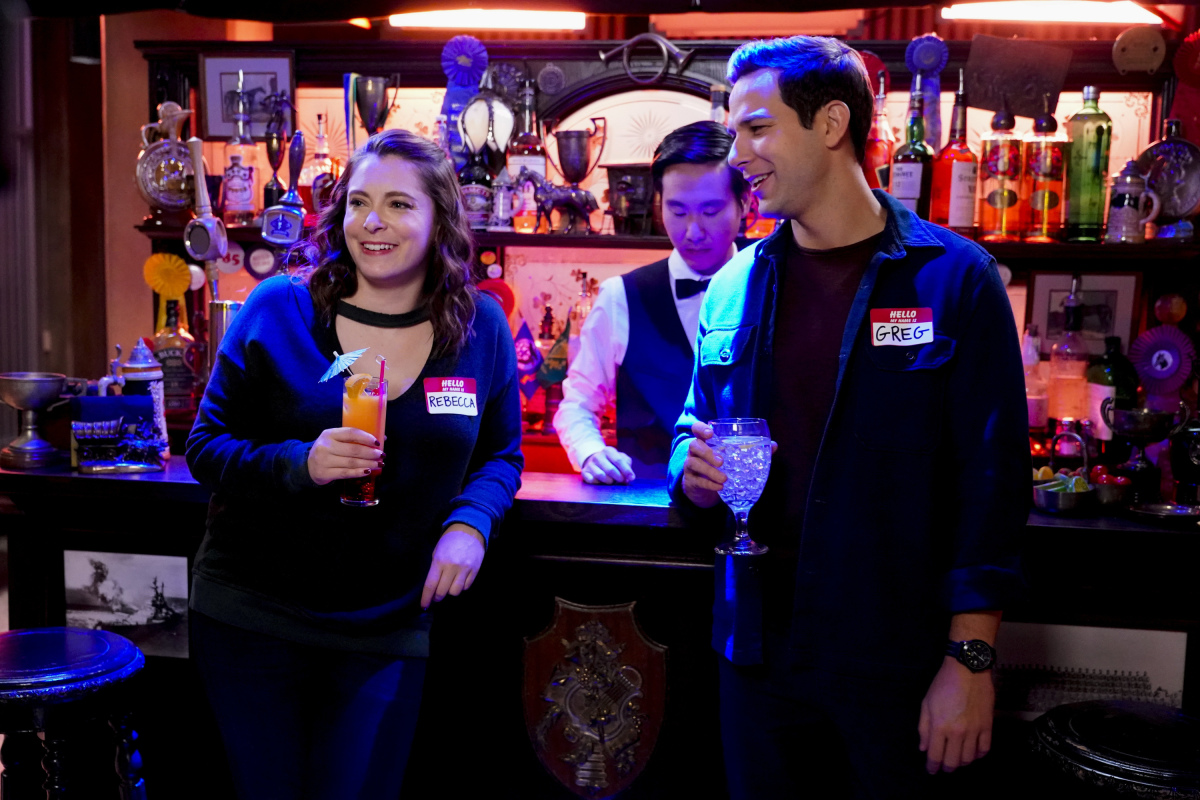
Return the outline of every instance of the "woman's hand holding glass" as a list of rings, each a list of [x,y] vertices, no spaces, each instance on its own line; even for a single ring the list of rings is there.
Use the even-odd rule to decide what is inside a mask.
[[[336,480],[362,477],[382,468],[384,453],[380,443],[371,435],[357,428],[341,427],[323,430],[309,451],[307,463],[310,476],[316,485],[324,485]]]

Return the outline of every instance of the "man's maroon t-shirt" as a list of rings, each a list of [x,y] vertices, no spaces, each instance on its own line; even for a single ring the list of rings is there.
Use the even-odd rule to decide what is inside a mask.
[[[860,242],[831,250],[811,250],[799,247],[791,238],[784,268],[780,270],[773,347],[773,384],[768,421],[773,440],[778,443],[767,487],[751,535],[772,547],[764,563],[764,622],[767,629],[783,634],[790,627],[797,560],[804,513],[818,450],[834,399],[842,340],[846,321],[863,275],[882,238],[882,233]]]

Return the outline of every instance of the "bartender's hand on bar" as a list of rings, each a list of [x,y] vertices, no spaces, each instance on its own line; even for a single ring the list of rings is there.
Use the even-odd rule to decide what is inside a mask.
[[[371,435],[357,428],[342,427],[324,430],[309,450],[307,464],[310,476],[317,485],[324,485],[339,479],[362,478],[365,474],[382,468],[384,453],[380,443]]]
[[[421,600],[421,609],[427,609],[432,602],[441,602],[448,594],[456,596],[470,587],[481,566],[485,550],[485,539],[479,531],[463,523],[454,523],[448,527],[440,538],[433,553],[432,563],[425,582]]]
[[[624,484],[634,480],[636,476],[632,468],[632,460],[629,456],[610,446],[606,446],[603,450],[595,453],[588,457],[582,465],[581,476],[585,483],[592,484]]]
[[[706,442],[713,436],[712,428],[700,421],[693,423],[692,432],[695,438],[690,440],[682,478],[682,486],[685,496],[699,508],[710,508],[716,505],[720,500],[718,492],[726,481],[726,475],[718,469],[724,461],[719,457]]]

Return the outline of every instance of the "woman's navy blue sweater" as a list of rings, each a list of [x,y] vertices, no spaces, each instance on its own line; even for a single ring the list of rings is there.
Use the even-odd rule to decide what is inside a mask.
[[[318,383],[339,347],[334,330],[317,319],[306,284],[280,275],[257,286],[227,332],[187,444],[187,461],[195,478],[213,489],[206,534],[194,563],[191,606],[198,611],[228,624],[311,645],[403,656],[427,656],[429,617],[418,604],[436,540],[450,523],[466,523],[489,538],[512,503],[522,469],[520,409],[513,340],[502,311],[492,299],[478,299],[472,337],[457,356],[430,358],[410,389],[387,405],[385,465],[377,481],[378,506],[360,509],[339,503],[339,481],[318,487],[309,476],[306,455],[321,431],[341,426],[342,379]],[[428,378],[474,379],[478,414],[428,413],[425,384]]]

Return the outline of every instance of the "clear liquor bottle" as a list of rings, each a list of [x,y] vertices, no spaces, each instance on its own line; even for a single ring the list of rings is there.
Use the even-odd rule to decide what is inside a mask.
[[[1015,120],[1005,99],[1001,110],[996,113],[991,122],[991,131],[982,138],[981,151],[979,216],[980,220],[980,241],[989,242],[1019,241],[1021,236],[1020,195],[1022,140],[1014,132]]]
[[[1090,242],[1101,242],[1106,208],[1105,200],[1108,181],[1109,155],[1112,133],[1111,118],[1098,107],[1099,89],[1094,86],[1085,86],[1083,90],[1084,107],[1068,119],[1067,126],[1071,143],[1067,174],[1067,187],[1066,236],[1069,241]]]
[[[978,179],[978,159],[967,145],[967,101],[965,92],[963,71],[959,70],[959,89],[956,93],[948,143],[942,150],[934,164],[933,171],[931,210],[931,221],[947,227],[964,236],[973,237],[975,233],[976,194]]]
[[[911,94],[906,129],[906,141],[896,149],[892,162],[890,181],[890,193],[906,207],[923,219],[929,219],[934,152],[925,139],[923,100],[921,93],[921,77],[919,73],[915,77]]]
[[[153,351],[156,359],[161,363],[163,375],[164,407],[167,414],[193,413],[197,407],[194,395],[196,375],[190,363],[194,358],[195,339],[179,322],[179,300],[166,300],[166,325],[155,334]]]
[[[1067,418],[1082,420],[1088,417],[1088,390],[1086,373],[1089,360],[1089,352],[1082,335],[1084,308],[1078,294],[1079,277],[1072,278],[1071,291],[1064,304],[1064,329],[1060,340],[1052,347],[1049,368],[1049,417],[1058,420]]]
[[[536,95],[533,80],[527,79],[522,83],[521,93],[520,114],[517,131],[510,139],[507,149],[507,169],[514,182],[523,167],[545,178],[547,171],[547,161],[544,143],[538,133],[536,113]],[[521,187],[521,206],[514,214],[512,221],[515,231],[523,233],[535,233],[537,214],[534,183],[526,180]],[[544,220],[544,230],[548,231],[548,220]]]
[[[1064,180],[1070,145],[1058,129],[1058,124],[1050,110],[1050,98],[1047,93],[1043,98],[1043,111],[1034,120],[1033,131],[1024,142],[1024,176],[1022,188],[1023,218],[1023,237],[1025,241],[1043,243],[1057,241],[1061,235],[1065,202],[1064,191]]]
[[[225,166],[222,184],[223,220],[226,226],[252,226],[258,213],[257,200],[261,195],[256,178],[257,147],[248,132],[249,117],[246,107],[239,73],[237,111],[234,115],[235,131],[225,146]]]
[[[325,115],[317,113],[317,132],[312,156],[301,171],[297,181],[297,189],[306,209],[311,213],[319,213],[329,201],[333,186],[332,176],[336,167],[329,153],[329,146],[325,126]]]
[[[869,188],[888,189],[892,156],[895,146],[895,139],[887,113],[887,102],[885,74],[881,69],[877,75],[879,91],[875,98],[874,113],[864,155],[863,169]]]

